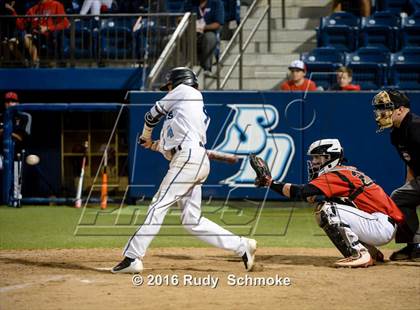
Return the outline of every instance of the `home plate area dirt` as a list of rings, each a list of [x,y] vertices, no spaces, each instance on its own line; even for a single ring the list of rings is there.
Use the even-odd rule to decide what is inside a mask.
[[[121,249],[0,250],[0,309],[181,309],[267,309],[271,307],[281,309],[420,309],[420,262],[388,262],[367,268],[355,269],[338,269],[331,266],[340,256],[336,249],[259,248],[257,252],[257,264],[255,272],[246,272],[241,260],[225,251],[209,248],[152,248],[144,259],[145,271],[138,278],[127,274],[110,274],[109,269],[121,259]],[[391,251],[385,251],[385,256],[389,257]]]

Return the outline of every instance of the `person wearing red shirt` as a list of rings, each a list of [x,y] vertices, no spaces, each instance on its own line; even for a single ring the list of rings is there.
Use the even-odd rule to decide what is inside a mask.
[[[397,226],[404,224],[404,215],[389,196],[365,174],[354,167],[342,165],[344,161],[344,152],[338,139],[323,139],[313,142],[310,146],[307,154],[312,158],[308,163],[308,175],[310,180],[308,184],[301,185],[279,182],[273,182],[270,176],[257,177],[255,184],[259,186],[268,186],[273,190],[291,199],[307,201],[313,203],[317,202],[316,213],[318,223],[345,258],[337,261],[334,266],[341,267],[367,267],[373,265],[375,261],[384,261],[384,256],[376,247],[390,242],[394,237]]]
[[[64,7],[60,2],[53,0],[40,0],[39,3],[29,9],[26,14],[27,16],[44,15],[49,17],[41,18],[34,17],[32,18],[26,18],[18,19],[17,23],[19,28],[22,30],[27,30],[28,34],[25,35],[25,45],[31,56],[32,61],[36,64],[39,60],[37,46],[45,44],[49,46],[53,46],[55,51],[60,52],[60,41],[60,35],[53,35],[60,31],[61,31],[69,27],[70,23],[66,17],[51,17],[54,15],[66,15]]]
[[[333,85],[334,86],[330,89],[332,90],[339,91],[360,91],[361,89],[359,85],[351,84],[352,80],[352,70],[347,67],[343,66],[336,70],[337,76],[337,84]]]
[[[302,60],[294,60],[288,68],[290,72],[289,75],[289,80],[282,83],[280,89],[287,91],[316,91],[317,87],[315,83],[309,79],[305,78],[306,71],[306,67]]]
[[[5,18],[7,17],[16,16],[15,4],[15,0],[6,0],[0,3],[0,16],[4,16],[0,20],[0,60],[3,66],[15,62],[22,62],[24,58],[19,49],[19,42],[16,29],[16,20],[13,18]]]

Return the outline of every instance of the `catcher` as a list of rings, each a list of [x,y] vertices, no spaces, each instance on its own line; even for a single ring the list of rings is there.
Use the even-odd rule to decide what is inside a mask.
[[[273,181],[268,167],[264,160],[254,155],[250,155],[250,162],[257,175],[255,183],[259,187],[268,187],[278,193],[293,200],[299,200],[317,203],[315,215],[319,225],[344,257],[334,264],[338,267],[367,267],[372,265],[377,261],[384,262],[383,254],[375,246],[383,245],[391,241],[394,237],[397,225],[404,221],[404,216],[387,194],[367,176],[353,167],[342,165],[344,158],[344,152],[338,139],[324,139],[313,142],[310,146],[307,153],[310,158],[308,162],[308,169],[309,183],[302,185]]]

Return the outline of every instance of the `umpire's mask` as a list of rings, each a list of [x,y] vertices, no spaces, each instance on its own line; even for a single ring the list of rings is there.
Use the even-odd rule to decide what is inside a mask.
[[[374,107],[375,120],[378,126],[377,132],[382,132],[386,128],[393,127],[393,121],[392,117],[394,110],[402,106],[410,108],[409,98],[402,92],[395,90],[384,90],[375,95],[372,101],[372,104]]]

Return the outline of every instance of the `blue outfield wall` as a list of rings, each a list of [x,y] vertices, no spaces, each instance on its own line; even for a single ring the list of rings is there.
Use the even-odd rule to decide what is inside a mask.
[[[204,196],[218,198],[263,198],[267,193],[265,189],[256,189],[253,185],[254,176],[247,159],[247,154],[255,153],[267,160],[275,178],[288,182],[299,183],[307,182],[306,160],[306,150],[313,141],[323,138],[337,138],[341,141],[349,165],[354,165],[371,177],[389,193],[404,183],[405,168],[396,151],[390,143],[389,131],[377,134],[371,102],[374,92],[316,92],[308,93],[305,99],[301,93],[258,92],[203,92],[206,108],[211,120],[208,132],[207,148],[237,154],[241,159],[235,166],[212,161],[211,172],[203,188]],[[159,154],[136,147],[135,141],[143,125],[143,115],[156,101],[163,97],[165,93],[153,92],[131,92],[130,97],[129,127],[130,151],[129,159],[130,167],[130,197],[151,197],[157,190],[168,168],[168,162]],[[413,112],[420,115],[420,92],[409,92]],[[276,193],[268,193],[270,199],[280,198]],[[155,129],[154,138],[158,139],[159,127]]]
[[[261,189],[256,189],[253,184],[255,174],[251,169],[246,156],[250,153],[255,153],[267,160],[276,179],[296,183],[303,183],[307,181],[306,163],[307,159],[306,150],[312,141],[324,138],[339,138],[343,146],[350,165],[355,165],[371,177],[389,193],[404,183],[405,168],[396,151],[390,143],[389,131],[377,134],[371,103],[374,92],[353,93],[317,92],[310,93],[303,99],[302,94],[296,93],[266,92],[205,92],[204,97],[207,111],[211,119],[208,131],[206,148],[236,154],[241,158],[237,164],[231,165],[218,162],[211,162],[211,172],[203,188],[204,196],[223,199],[232,198],[262,199],[267,193],[269,199],[279,199],[280,195]],[[136,142],[144,124],[143,115],[154,103],[166,94],[162,92],[130,92],[130,104],[107,103],[61,104],[22,104],[9,110],[5,117],[5,129],[3,143],[4,154],[3,185],[3,199],[7,203],[13,181],[12,168],[13,148],[10,136],[11,130],[10,116],[13,110],[38,111],[50,112],[49,117],[55,117],[51,113],[68,111],[82,113],[92,111],[107,113],[111,112],[128,112],[129,158],[129,196],[135,199],[141,197],[153,197],[170,164],[162,155],[139,147]],[[59,169],[60,151],[59,144],[55,147],[50,142],[47,149],[31,149],[38,154],[43,154],[43,170],[48,176],[60,175],[53,169]],[[420,93],[409,92],[413,112],[420,115]],[[159,126],[154,133],[154,138],[158,139]],[[44,139],[43,131],[38,138]],[[33,186],[26,182],[25,187]],[[51,129],[60,131],[59,127]]]

